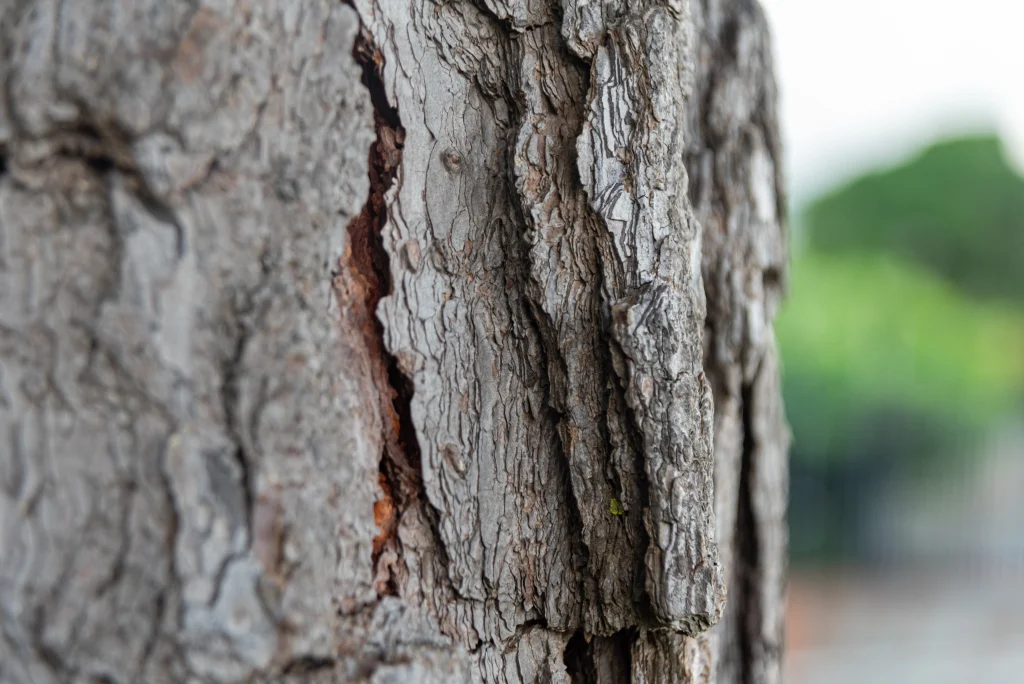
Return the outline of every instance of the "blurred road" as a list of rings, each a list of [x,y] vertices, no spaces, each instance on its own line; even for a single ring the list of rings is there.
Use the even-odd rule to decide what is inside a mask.
[[[924,572],[899,575],[817,575],[794,573],[790,581],[787,624],[787,652],[784,681],[788,684],[964,684],[1021,684],[1024,680],[1024,576],[1019,573],[942,575]]]

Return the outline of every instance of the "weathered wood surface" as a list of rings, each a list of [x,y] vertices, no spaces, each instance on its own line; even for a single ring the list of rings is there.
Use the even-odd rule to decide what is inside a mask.
[[[774,83],[764,17],[749,0],[676,0],[636,5],[570,0],[341,3],[3,0],[0,6],[0,154],[0,682],[336,681],[413,682],[776,682],[780,655],[787,442],[771,323],[786,275]]]

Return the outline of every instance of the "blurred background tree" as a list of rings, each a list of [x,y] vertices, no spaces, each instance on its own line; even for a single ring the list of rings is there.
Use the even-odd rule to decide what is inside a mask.
[[[885,171],[868,174],[810,204],[806,213],[810,245],[821,252],[847,254],[854,250],[886,253],[933,270],[967,293],[983,297],[998,297],[1017,304],[1024,300],[1024,270],[1021,266],[1021,256],[1024,252],[1024,181],[1007,163],[999,138],[987,135],[938,142],[904,165]]]
[[[784,362],[786,404],[794,434],[791,528],[793,556],[797,563],[869,560],[872,539],[864,526],[883,486],[899,481],[910,485],[923,470],[936,474],[956,467],[956,460],[971,457],[985,437],[1019,413],[1024,380],[1024,181],[1005,159],[999,138],[986,134],[938,142],[900,166],[864,175],[812,201],[801,214],[801,248],[795,253],[790,299],[778,320],[778,334]]]

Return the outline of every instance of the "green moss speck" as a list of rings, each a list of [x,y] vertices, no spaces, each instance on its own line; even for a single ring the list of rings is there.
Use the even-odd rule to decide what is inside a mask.
[[[622,515],[625,513],[625,509],[622,503],[615,497],[611,498],[609,510],[612,515]]]

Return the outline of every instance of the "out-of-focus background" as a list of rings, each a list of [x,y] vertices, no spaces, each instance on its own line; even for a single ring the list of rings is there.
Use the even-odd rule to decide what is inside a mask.
[[[784,392],[794,437],[790,512],[791,560],[785,681],[791,684],[1024,682],[1024,177],[1024,53],[1018,32],[1024,24],[1024,3],[992,0],[967,3],[938,0],[762,0],[773,28],[790,194],[793,266],[789,297],[776,325],[784,363]]]

